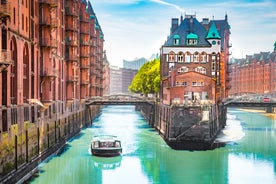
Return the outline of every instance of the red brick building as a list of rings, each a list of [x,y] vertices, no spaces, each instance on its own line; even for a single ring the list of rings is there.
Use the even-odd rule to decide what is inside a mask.
[[[208,100],[214,103],[220,101],[228,96],[228,92],[229,86],[228,81],[228,69],[229,51],[230,43],[229,45],[230,28],[227,15],[226,15],[224,20],[211,20],[204,18],[201,23],[197,20],[195,15],[185,15],[185,19],[181,16],[180,20],[177,18],[172,18],[171,31],[170,35],[165,43],[161,48],[161,52],[160,56],[161,60],[161,97],[164,104],[178,103],[182,104],[188,101],[193,101]]]
[[[92,96],[103,96],[103,51],[104,35],[90,1],[80,0],[60,0],[56,1],[40,0],[33,0],[11,1],[7,0],[0,3],[0,17],[1,21],[0,36],[0,106],[0,142],[12,140],[16,134],[21,140],[26,130],[31,130],[32,127],[39,128],[41,137],[46,134],[46,130],[49,135],[58,133],[57,137],[63,137],[81,127],[84,122],[85,99]]]
[[[230,73],[229,77],[230,81],[230,85],[231,87],[229,91],[229,96],[241,95],[246,93],[265,94],[276,94],[276,64],[275,66],[276,58],[276,41],[274,47],[274,52],[261,52],[256,54],[248,55],[244,58],[240,59],[232,59],[230,63]]]

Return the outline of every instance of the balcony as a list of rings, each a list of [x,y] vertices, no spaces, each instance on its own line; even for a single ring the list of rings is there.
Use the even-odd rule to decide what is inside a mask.
[[[79,57],[73,54],[65,53],[65,57],[66,61],[70,61],[77,62],[79,61]]]
[[[10,65],[14,62],[13,61],[11,57],[11,52],[6,50],[2,50],[0,53],[0,72],[5,71],[8,67]]]
[[[70,9],[70,7],[65,7],[65,12],[66,16],[69,16],[78,17],[79,13],[78,12],[75,8]]]
[[[79,28],[77,24],[75,23],[70,23],[72,24],[66,23],[65,28],[66,26],[66,31],[69,31],[78,32]]]
[[[87,79],[81,81],[81,85],[88,85],[89,84],[89,80]]]
[[[67,37],[65,41],[65,45],[67,46],[78,47],[78,41],[71,38]]]
[[[57,77],[58,71],[57,69],[51,68],[45,68],[42,70],[41,77],[44,79],[42,80],[48,79],[52,80]]]
[[[90,42],[82,39],[80,39],[80,45],[83,46],[89,46],[90,44],[88,43]]]
[[[56,39],[50,38],[41,38],[40,46],[43,47],[57,48],[58,44],[58,41]]]
[[[56,18],[42,18],[42,20],[40,20],[40,25],[43,26],[54,28],[57,28],[58,26],[58,19]]]
[[[89,69],[90,68],[89,64],[83,63],[81,65],[81,69]]]
[[[4,19],[9,18],[11,13],[11,9],[10,2],[8,2],[0,4],[0,19]]]
[[[83,58],[89,58],[90,54],[88,53],[81,53],[80,57]]]
[[[78,80],[78,76],[68,76],[67,82],[72,83],[73,82],[77,82]]]
[[[80,21],[82,22],[89,23],[90,22],[89,18],[85,17],[82,15],[80,15]]]
[[[40,5],[41,4],[44,4],[49,6],[53,8],[58,6],[58,1],[54,0],[39,0]]]

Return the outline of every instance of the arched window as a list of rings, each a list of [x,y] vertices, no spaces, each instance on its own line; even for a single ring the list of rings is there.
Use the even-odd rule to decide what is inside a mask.
[[[24,44],[23,53],[23,99],[26,104],[27,102],[28,97],[29,99],[29,87],[30,83],[29,74],[29,51],[27,43]]]
[[[17,80],[18,75],[17,66],[17,46],[15,37],[12,37],[10,44],[10,48],[12,56],[13,64],[11,66],[10,75],[11,87],[10,94],[11,104],[16,104],[18,103],[17,94],[17,85],[18,87]]]
[[[195,52],[193,56],[193,62],[199,62],[199,58],[200,56],[198,52]]]
[[[182,67],[178,69],[178,73],[184,73],[189,71],[189,68],[185,66],[182,66]]]
[[[208,62],[208,59],[206,58],[208,58],[206,53],[204,52],[202,52],[200,56],[200,62],[204,63]]]
[[[179,52],[178,55],[178,62],[183,63],[184,59],[184,55],[183,52]]]
[[[171,51],[169,54],[169,62],[175,62],[175,53]]]
[[[191,54],[188,52],[186,52],[185,55],[185,63],[190,63],[191,61]]]
[[[199,73],[201,73],[205,75],[206,75],[206,68],[199,66],[195,68],[195,71]]]

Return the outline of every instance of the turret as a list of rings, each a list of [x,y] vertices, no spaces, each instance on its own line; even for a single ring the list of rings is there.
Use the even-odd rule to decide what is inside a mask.
[[[215,45],[219,45],[219,42],[217,42],[221,40],[221,38],[217,29],[214,21],[212,21],[207,35],[206,38],[209,42],[210,44]]]

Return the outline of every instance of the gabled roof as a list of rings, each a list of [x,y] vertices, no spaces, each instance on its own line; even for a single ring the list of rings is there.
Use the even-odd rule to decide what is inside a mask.
[[[197,46],[201,47],[202,46],[208,46],[212,45],[206,40],[212,38],[221,39],[221,45],[222,49],[224,49],[224,39],[220,38],[224,38],[227,33],[231,34],[230,33],[230,26],[228,23],[227,17],[223,20],[213,20],[209,22],[200,22],[194,17],[196,16],[185,16],[185,19],[180,22],[180,25],[174,25],[173,30],[170,35],[165,42],[163,46],[174,46],[174,39],[179,39],[179,46],[188,46],[187,43],[187,39],[193,36],[197,35],[198,37],[199,38],[193,37],[194,39],[198,39],[197,44]]]
[[[194,34],[198,36],[198,42],[197,46],[210,46],[210,44],[205,38],[207,34],[207,30],[204,27],[197,19],[193,17],[188,17],[190,18],[185,18],[176,29],[176,30],[171,33],[164,45],[165,46],[173,46],[174,44],[174,35],[178,35],[180,37],[180,41],[179,45],[181,46],[186,45],[187,41],[187,35],[190,34]]]
[[[209,29],[208,34],[206,38],[209,39],[220,39],[221,38],[219,34],[214,21],[213,22],[212,20],[211,25]]]

